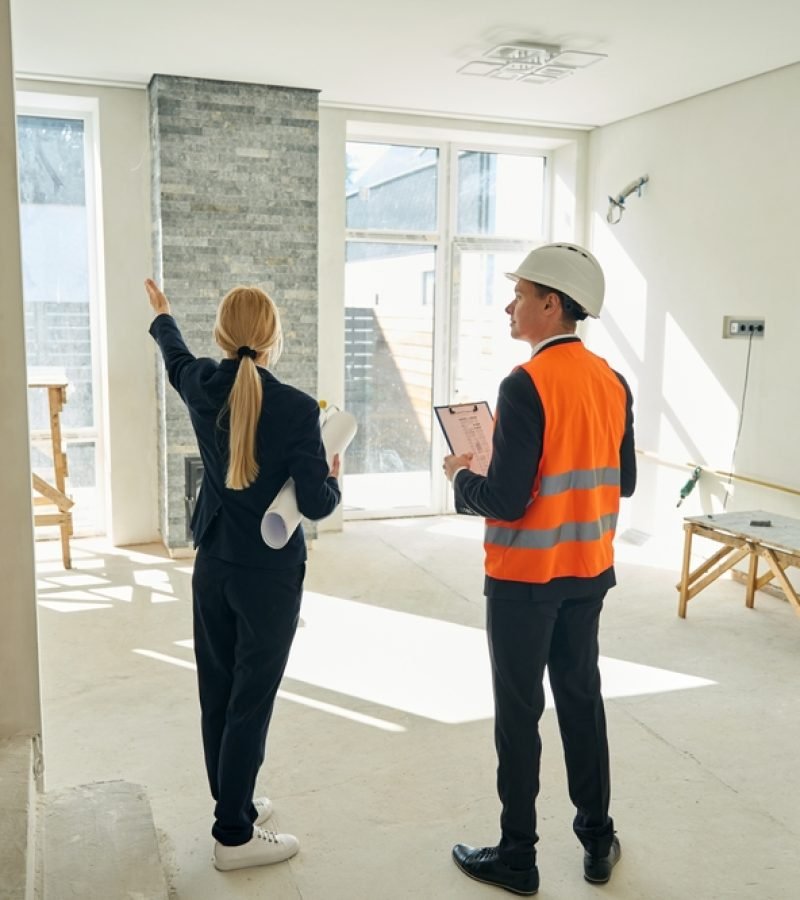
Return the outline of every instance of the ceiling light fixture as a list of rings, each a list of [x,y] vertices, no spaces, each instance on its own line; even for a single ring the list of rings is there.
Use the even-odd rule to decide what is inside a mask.
[[[484,53],[481,59],[471,60],[457,70],[460,74],[533,84],[549,84],[569,76],[606,58],[606,54],[564,49],[557,45],[520,41],[501,44]]]

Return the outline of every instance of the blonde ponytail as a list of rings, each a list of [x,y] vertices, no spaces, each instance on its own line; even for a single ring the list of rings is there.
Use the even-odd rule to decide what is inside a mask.
[[[278,311],[271,299],[260,289],[253,287],[236,287],[223,298],[218,309],[214,333],[215,340],[229,358],[240,358],[237,374],[227,401],[229,416],[229,457],[225,483],[227,488],[235,490],[245,489],[255,481],[259,472],[257,457],[257,428],[263,403],[263,387],[255,358],[262,358],[266,365],[274,365],[282,350],[282,330]]]
[[[235,490],[245,489],[256,480],[259,470],[256,458],[256,431],[261,412],[263,391],[261,380],[255,361],[245,355],[241,360],[234,383],[228,398],[228,406],[230,415],[229,463],[226,475],[226,487]]]

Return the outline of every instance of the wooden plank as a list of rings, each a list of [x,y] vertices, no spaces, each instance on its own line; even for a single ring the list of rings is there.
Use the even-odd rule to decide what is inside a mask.
[[[63,494],[65,493],[65,482],[67,475],[67,460],[63,448],[60,420],[64,389],[50,386],[48,390],[48,397],[50,417],[53,459],[54,463],[56,488]]]
[[[52,525],[62,526],[71,521],[71,513],[54,513],[52,514],[36,514],[34,517],[34,524],[37,526],[54,526]]]
[[[772,548],[776,557],[784,569],[791,566],[800,567],[800,554],[793,554],[780,551]]]
[[[690,573],[689,578],[689,584],[696,580],[734,550],[737,548],[726,545],[716,552],[703,563]]]
[[[800,599],[789,581],[778,560],[774,552],[769,548],[762,548],[761,555],[764,557],[784,591],[788,600],[794,605],[796,614],[800,615]]]
[[[694,530],[697,535],[708,538],[717,542],[721,542],[733,547],[739,547],[746,542],[746,538],[737,536],[720,531],[708,526],[694,524]]]
[[[785,595],[779,586],[768,584],[775,576],[773,572],[768,568],[766,572],[759,576],[756,582],[755,589],[757,591],[762,590],[763,592],[782,600],[786,600]],[[748,575],[735,569],[730,573],[733,580],[745,585],[747,584]]]
[[[764,574],[758,578],[756,585],[756,589],[762,589],[775,577],[773,571],[769,571]]]
[[[684,525],[685,534],[684,549],[681,580],[679,586],[680,593],[679,602],[679,609],[678,613],[681,618],[685,618],[688,601],[688,585],[692,538],[694,529],[692,525],[688,523]]]
[[[74,505],[74,501],[57,489],[48,484],[47,482],[35,473],[32,473],[33,488],[51,503],[57,506],[62,512],[71,509]]]
[[[59,510],[59,514],[34,514],[34,525],[55,525],[59,527],[60,533],[63,565],[67,569],[71,568],[71,556],[69,540],[73,533],[71,508],[75,504],[66,494],[66,480],[68,476],[68,461],[63,445],[60,417],[64,405],[67,401],[66,380],[53,377],[31,377],[29,372],[29,386],[46,388],[48,401],[50,433],[50,451],[53,462],[53,478],[55,486],[51,485],[34,472],[32,477],[33,487],[48,502],[56,505]],[[34,506],[44,505],[34,497]]]
[[[71,569],[71,556],[70,539],[73,533],[72,524],[72,519],[71,515],[67,514],[69,517],[67,521],[62,523],[60,529],[60,536],[62,555],[62,561],[65,569]]]
[[[745,546],[735,550],[731,548],[732,555],[715,569],[690,588],[687,595],[687,599],[691,599],[721,576],[725,572],[750,553],[749,547]]]
[[[746,607],[751,609],[754,608],[754,600],[757,581],[758,559],[758,554],[751,549],[747,579],[746,600]]]
[[[62,496],[66,496],[66,479],[68,475],[68,466],[66,454],[63,449],[60,420],[60,416],[63,406],[66,401],[66,387],[49,386],[48,391],[48,401],[49,405],[56,487]],[[69,540],[72,533],[71,515],[66,521],[62,521],[60,526],[61,532],[62,562],[66,569],[71,569],[71,558]]]

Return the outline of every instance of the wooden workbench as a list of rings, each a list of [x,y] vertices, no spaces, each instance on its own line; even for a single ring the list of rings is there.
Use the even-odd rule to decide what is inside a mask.
[[[752,510],[685,518],[684,522],[685,538],[681,579],[677,587],[680,595],[678,613],[680,617],[686,618],[687,602],[739,562],[748,559],[748,569],[746,585],[746,607],[754,608],[755,591],[775,579],[797,614],[800,615],[800,599],[784,571],[791,566],[800,567],[800,520],[760,510]],[[690,571],[692,541],[695,534],[723,544],[722,548],[695,569]],[[763,574],[758,574],[759,559],[763,559],[767,567]],[[770,526],[752,525],[752,521],[770,521]]]

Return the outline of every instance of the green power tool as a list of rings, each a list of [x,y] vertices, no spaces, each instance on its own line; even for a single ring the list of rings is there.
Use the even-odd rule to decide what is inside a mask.
[[[700,477],[701,469],[698,465],[694,469],[690,478],[683,486],[680,491],[680,498],[677,504],[678,508],[690,493],[691,493]]]

